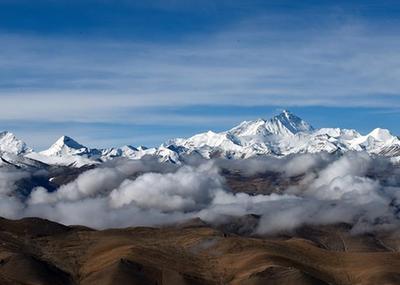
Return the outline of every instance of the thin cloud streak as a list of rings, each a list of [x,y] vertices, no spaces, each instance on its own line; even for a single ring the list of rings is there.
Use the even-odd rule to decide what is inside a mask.
[[[119,41],[107,38],[38,36],[22,34],[0,34],[0,42],[2,49],[0,56],[0,93],[1,103],[0,122],[6,125],[10,121],[40,121],[44,125],[48,123],[106,123],[169,126],[204,125],[203,131],[207,130],[211,120],[219,128],[238,123],[243,119],[253,119],[239,113],[224,117],[201,113],[194,115],[189,112],[177,115],[167,111],[171,108],[186,108],[190,110],[198,106],[225,106],[248,107],[259,106],[288,108],[314,106],[333,107],[400,108],[400,84],[397,79],[400,74],[400,42],[394,29],[381,24],[368,23],[351,17],[336,19],[334,13],[325,20],[318,18],[311,24],[300,23],[293,17],[263,16],[241,21],[212,34],[194,35],[176,42],[157,43],[127,39]],[[45,133],[39,148],[50,143],[51,139]],[[384,32],[376,33],[377,29]]]
[[[115,109],[126,107],[161,106],[208,104],[266,105],[307,106],[313,105],[334,106],[346,104],[350,106],[370,106],[391,107],[400,105],[398,75],[400,41],[393,35],[371,35],[367,27],[361,25],[357,28],[343,26],[297,35],[285,34],[284,38],[278,38],[269,32],[255,32],[256,24],[250,23],[238,30],[222,31],[218,34],[177,44],[159,46],[147,43],[116,42],[98,39],[59,39],[27,38],[20,36],[1,36],[0,41],[4,50],[0,59],[1,64],[0,73],[7,75],[0,83],[0,92],[6,108],[21,104],[28,97],[33,98],[30,112],[23,108],[3,113],[0,117],[30,118],[41,113],[49,118],[63,110],[75,119],[94,120],[107,112],[115,113]]]

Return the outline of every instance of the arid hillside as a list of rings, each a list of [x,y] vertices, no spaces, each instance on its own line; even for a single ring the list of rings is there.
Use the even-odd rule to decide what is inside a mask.
[[[63,284],[169,284],[173,285],[186,284],[291,284],[295,285],[310,284],[400,284],[400,245],[395,233],[355,236],[348,234],[348,225],[339,225],[315,228],[305,227],[291,233],[283,233],[275,236],[251,237],[235,233],[236,227],[231,223],[243,223],[251,217],[244,218],[213,229],[198,219],[181,225],[161,228],[129,228],[98,231],[79,226],[69,227],[45,220],[30,218],[16,221],[0,219],[0,284],[46,284],[50,285]]]

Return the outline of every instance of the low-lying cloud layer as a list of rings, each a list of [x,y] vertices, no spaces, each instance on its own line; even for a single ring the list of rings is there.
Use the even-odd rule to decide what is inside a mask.
[[[26,216],[35,216],[45,218],[66,224],[78,224],[99,228],[170,224],[198,217],[210,223],[223,223],[228,217],[255,214],[262,216],[255,233],[263,234],[292,229],[305,224],[319,225],[345,222],[353,225],[352,231],[356,233],[384,229],[393,229],[399,226],[398,212],[400,195],[398,170],[387,160],[380,158],[372,158],[362,153],[348,153],[342,156],[319,154],[305,154],[280,159],[274,158],[229,161],[225,160],[203,161],[193,161],[183,166],[177,166],[149,161],[131,161],[121,160],[84,172],[73,181],[60,187],[56,191],[50,192],[42,187],[35,187],[29,196],[23,199],[16,195],[16,183],[32,174],[18,170],[0,170],[0,215],[10,218],[18,218]],[[283,192],[266,195],[253,195],[231,192],[220,170],[240,173],[244,176],[261,175],[267,172],[277,172],[286,177],[298,177],[296,185],[288,185]]]

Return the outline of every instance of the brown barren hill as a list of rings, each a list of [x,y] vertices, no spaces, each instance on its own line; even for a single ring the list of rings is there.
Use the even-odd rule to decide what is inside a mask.
[[[98,285],[125,284],[168,284],[172,285],[207,284],[240,284],[247,285],[270,284],[306,285],[323,284],[400,284],[400,255],[394,247],[396,237],[391,234],[373,237],[365,235],[356,237],[348,234],[345,226],[327,227],[316,229],[305,228],[295,232],[292,236],[256,237],[242,236],[212,228],[198,221],[181,225],[162,228],[147,228],[143,227],[105,230],[99,231],[81,227],[69,227],[45,220],[32,218],[15,221],[0,219],[0,284],[47,284],[51,285],[76,284],[94,284]],[[386,243],[392,245],[387,247],[381,245]]]

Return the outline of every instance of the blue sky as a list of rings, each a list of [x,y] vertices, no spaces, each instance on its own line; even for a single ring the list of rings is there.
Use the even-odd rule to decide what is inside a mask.
[[[46,148],[61,135],[66,134],[89,146],[96,147],[118,146],[125,144],[156,146],[169,138],[184,137],[209,129],[217,131],[228,129],[243,120],[272,116],[283,109],[289,109],[317,127],[342,127],[355,128],[364,133],[376,127],[387,127],[395,134],[400,134],[400,79],[400,4],[396,1],[256,1],[163,0],[147,1],[76,1],[50,0],[46,1],[0,0],[0,128],[11,131],[38,150]]]

